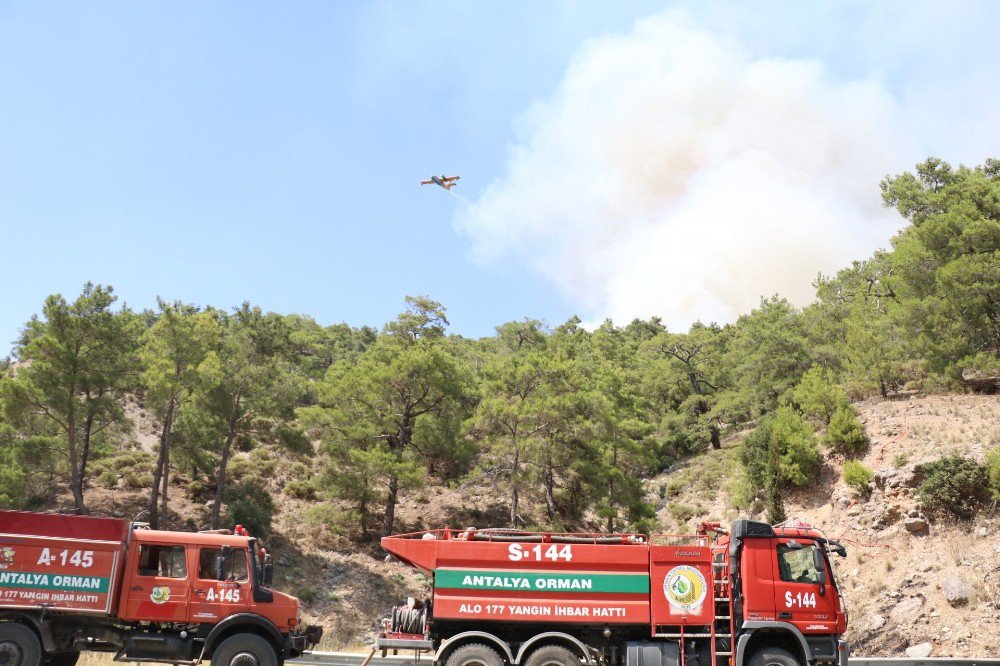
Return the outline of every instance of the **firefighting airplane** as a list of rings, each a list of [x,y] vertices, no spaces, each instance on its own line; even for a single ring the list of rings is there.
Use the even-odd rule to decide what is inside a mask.
[[[421,181],[420,185],[428,185],[435,184],[447,190],[449,190],[458,183],[454,182],[460,179],[459,175],[449,176],[442,175],[440,176],[431,176],[429,180],[425,180]]]

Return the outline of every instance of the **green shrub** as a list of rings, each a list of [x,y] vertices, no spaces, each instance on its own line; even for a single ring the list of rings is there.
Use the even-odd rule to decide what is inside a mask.
[[[343,535],[348,533],[348,525],[357,524],[359,516],[354,512],[341,510],[329,503],[322,503],[309,507],[301,512],[302,523],[311,529],[324,528],[335,534]]]
[[[931,394],[945,393],[954,390],[954,382],[950,380],[947,376],[937,373],[930,373],[923,382],[922,389],[924,393]]]
[[[745,469],[748,487],[763,489],[763,501],[768,520],[772,522],[779,522],[784,519],[782,487],[786,485],[804,486],[811,481],[821,460],[821,456],[815,434],[795,409],[784,405],[763,419],[757,427],[744,441],[740,450],[740,460]]]
[[[111,469],[107,469],[100,473],[99,481],[102,486],[108,489],[112,489],[116,487],[119,479],[120,478],[118,473]]]
[[[669,480],[663,485],[663,492],[665,497],[672,498],[680,495],[683,490],[689,486],[689,484],[684,478],[674,478]]]
[[[266,536],[270,531],[274,510],[274,503],[270,494],[259,481],[250,480],[232,487],[225,493],[227,505],[227,516],[231,525],[241,524],[255,536]]]
[[[869,441],[864,431],[863,425],[856,415],[854,408],[849,403],[837,408],[830,421],[826,441],[830,447],[842,453],[849,454],[859,454],[867,449]]]
[[[909,461],[907,454],[903,453],[898,453],[894,458],[893,464],[896,469],[900,468],[906,465]]]
[[[256,464],[260,464],[273,461],[273,458],[270,450],[261,446],[252,450],[249,455],[249,459]]]
[[[978,382],[984,387],[995,386],[996,377],[1000,377],[1000,357],[994,352],[981,352],[969,357],[967,357],[960,362],[961,369],[959,375],[965,383],[971,383],[974,387]]]
[[[686,522],[700,513],[699,508],[693,507],[679,503],[672,503],[667,506],[669,512],[674,519],[680,523],[684,523]]]
[[[9,508],[18,509],[24,508],[26,501],[30,494],[31,480],[27,472],[22,449],[18,445],[14,429],[0,421],[0,508],[5,509]]]
[[[712,477],[707,474],[703,474],[698,477],[697,484],[699,492],[699,496],[709,501],[714,500],[718,493],[719,485],[718,477]]]
[[[918,487],[918,493],[922,502],[928,509],[952,513],[961,518],[970,518],[974,516],[979,506],[989,498],[989,476],[985,467],[970,459],[956,455],[943,458],[920,466],[925,478]]]
[[[757,490],[750,481],[745,470],[740,470],[733,474],[730,479],[729,486],[729,493],[730,501],[734,508],[741,511],[747,511],[755,513],[760,510],[758,494]]]
[[[124,474],[124,478],[126,487],[134,489],[140,489],[151,488],[153,481],[153,474],[147,473],[129,471]]]
[[[848,486],[862,493],[868,491],[868,485],[874,478],[874,472],[859,461],[853,460],[847,460],[843,467],[843,479]]]
[[[289,469],[289,475],[296,480],[306,480],[313,474],[309,466],[301,462],[294,462]]]
[[[986,455],[986,469],[988,477],[990,494],[994,500],[1000,501],[1000,447],[995,447]]]
[[[284,492],[291,497],[298,499],[308,500],[312,500],[316,499],[317,493],[317,489],[315,481],[311,480],[305,480],[303,481],[291,481],[285,485]]]
[[[205,491],[205,484],[196,480],[192,480],[187,485],[186,493],[189,499],[193,500],[197,500],[201,494]]]
[[[705,513],[705,507],[701,506],[689,506],[686,504],[681,504],[676,502],[667,505],[667,509],[678,523],[685,523],[695,517]]]
[[[237,457],[230,460],[227,469],[227,473],[230,478],[235,481],[241,481],[249,477],[254,476],[254,467],[249,458],[245,457]]]
[[[771,434],[781,452],[781,460],[780,467],[782,480],[796,486],[804,486],[812,480],[814,472],[821,460],[821,456],[815,435],[796,411],[788,407],[783,407],[776,410],[771,419]]]
[[[128,471],[134,474],[144,472],[152,473],[154,465],[153,454],[142,451],[131,451],[122,453],[107,462],[120,472],[124,472]]]
[[[253,469],[255,476],[260,477],[268,476],[272,475],[276,467],[276,462],[269,451],[264,448],[256,448],[250,453],[249,460]]]
[[[805,416],[824,425],[829,423],[837,410],[849,404],[845,391],[835,380],[831,371],[814,365],[802,377],[800,381],[786,396],[793,402]]]

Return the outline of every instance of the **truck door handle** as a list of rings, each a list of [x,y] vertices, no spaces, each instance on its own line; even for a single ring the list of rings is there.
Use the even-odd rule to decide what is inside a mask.
[[[205,590],[201,589],[195,589],[194,592],[194,594],[201,596],[202,596],[205,594]]]
[[[135,586],[133,586],[129,589],[132,591],[143,591],[143,586],[139,585]]]
[[[778,615],[778,619],[791,619],[792,617],[792,613],[790,612],[779,612]]]

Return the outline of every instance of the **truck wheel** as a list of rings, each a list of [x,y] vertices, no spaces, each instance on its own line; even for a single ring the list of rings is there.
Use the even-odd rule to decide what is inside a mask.
[[[572,651],[564,647],[557,645],[546,645],[531,653],[524,666],[580,666],[581,662],[580,658]]]
[[[499,653],[487,646],[482,644],[468,644],[457,649],[448,656],[445,666],[504,666],[504,662]]]
[[[799,660],[789,652],[781,648],[767,647],[757,651],[748,662],[748,666],[801,666]]]
[[[69,652],[64,652],[47,655],[44,660],[43,666],[75,666],[80,656],[80,651],[71,651]]]
[[[278,658],[273,648],[269,642],[258,635],[246,633],[240,633],[225,639],[215,650],[211,659],[211,666],[278,666]]]
[[[16,622],[2,622],[0,626],[0,666],[38,666],[41,659],[41,648],[39,640],[35,632],[26,626]]]

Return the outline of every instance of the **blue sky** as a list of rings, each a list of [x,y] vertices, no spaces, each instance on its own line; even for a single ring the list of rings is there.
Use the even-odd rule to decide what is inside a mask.
[[[0,309],[0,354],[49,293],[77,294],[85,280],[112,285],[131,308],[152,307],[156,297],[227,308],[248,300],[269,310],[310,314],[321,323],[381,324],[399,312],[406,294],[426,294],[446,304],[455,333],[488,336],[497,323],[528,316],[558,324],[574,312],[589,320],[664,313],[680,322],[702,316],[724,319],[743,302],[714,294],[682,308],[668,290],[651,290],[648,300],[623,298],[640,276],[571,265],[578,255],[574,228],[589,228],[571,202],[586,201],[587,180],[552,178],[549,191],[522,193],[520,175],[572,173],[576,159],[604,159],[564,148],[593,140],[585,131],[562,138],[559,150],[543,148],[552,131],[574,132],[574,123],[553,116],[568,109],[580,115],[572,71],[599,71],[603,56],[637,40],[636,20],[662,17],[647,33],[707,34],[739,71],[766,69],[769,62],[817,64],[822,73],[803,76],[801,86],[822,89],[806,97],[851,106],[856,91],[880,113],[880,121],[895,137],[880,168],[903,170],[928,153],[974,164],[997,152],[997,48],[990,33],[1000,14],[993,3],[950,4],[947,11],[928,3],[760,5],[571,2],[485,3],[70,3],[0,2],[0,278],[6,283]],[[660,220],[628,243],[617,244],[613,230],[600,229],[595,242],[610,235],[616,263],[631,264],[629,252],[649,236],[670,244],[663,220],[679,220],[689,203],[663,199],[637,217]],[[556,236],[522,228],[516,242],[495,238],[545,212],[560,222]],[[456,194],[417,185],[421,177],[443,172],[462,174]],[[735,165],[693,171],[684,192],[711,175],[718,183]],[[678,62],[659,79],[634,84],[653,86],[699,64]],[[876,229],[869,244],[887,240],[892,225]],[[860,197],[850,183],[830,196]],[[659,120],[626,116],[615,127]],[[846,110],[828,122],[857,123]],[[780,99],[801,100],[796,87]],[[856,226],[868,219],[852,208]]]

